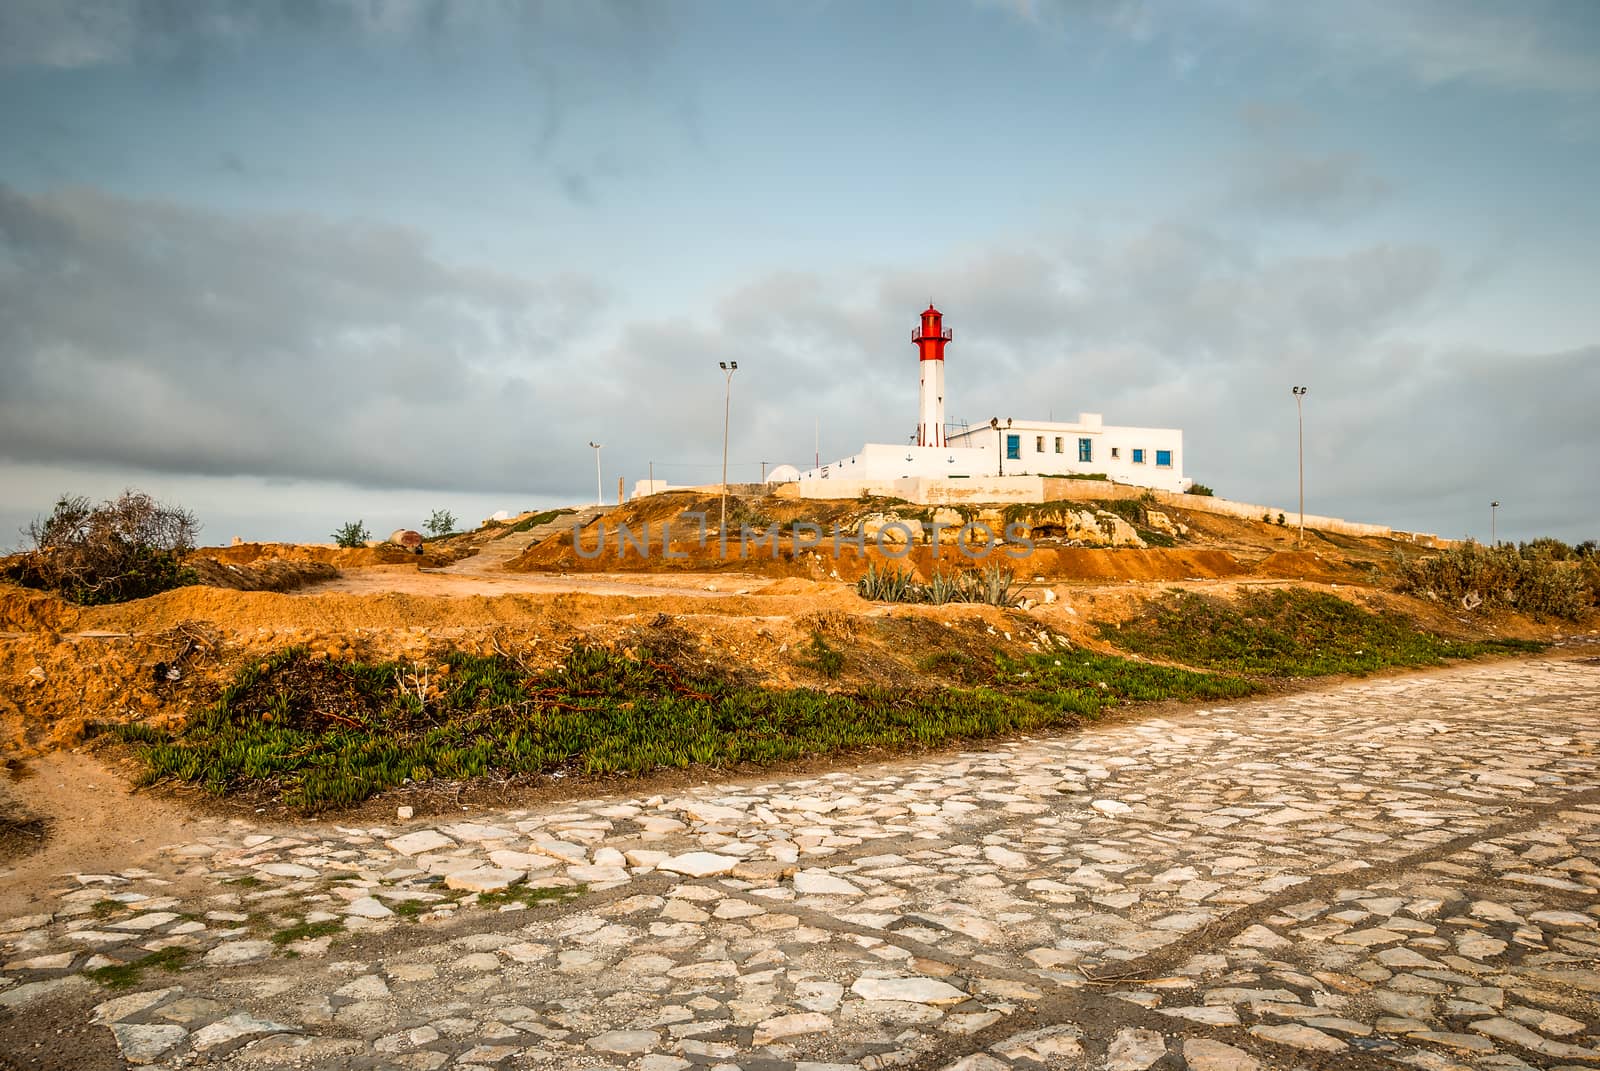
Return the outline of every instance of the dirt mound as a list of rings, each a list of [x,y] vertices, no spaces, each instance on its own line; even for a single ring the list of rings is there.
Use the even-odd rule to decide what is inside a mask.
[[[428,567],[439,567],[460,556],[432,547],[422,555],[394,544],[382,544],[372,547],[343,548],[324,544],[242,543],[234,546],[198,548],[190,559],[209,558],[226,564],[249,565],[264,561],[304,561],[328,564],[343,569],[388,564],[417,564]]]
[[[68,629],[75,625],[79,612],[77,608],[55,595],[3,583],[0,587],[0,631],[31,631]]]
[[[202,585],[235,590],[285,592],[310,584],[337,578],[341,574],[334,565],[323,562],[263,558],[250,565],[242,565],[219,561],[208,557],[195,557],[186,564],[195,571]]]
[[[758,596],[803,596],[816,595],[835,586],[797,577],[777,580],[758,589],[751,593]]]
[[[1358,582],[1368,576],[1341,558],[1332,558],[1310,551],[1275,551],[1252,565],[1252,575],[1282,579],[1293,579],[1326,582]]]
[[[1223,579],[1244,575],[1246,570],[1237,559],[1224,551],[1152,548],[1147,550],[1078,548],[1039,548],[1029,557],[1019,561],[1012,567],[1020,575],[1044,576],[1048,579],[1088,581],[1168,581],[1198,579]]]
[[[76,746],[87,737],[92,723],[181,717],[211,696],[213,675],[219,671],[218,648],[194,626],[140,636],[62,636],[50,631],[0,643],[0,752],[19,755]],[[177,665],[177,680],[169,679],[166,668]]]

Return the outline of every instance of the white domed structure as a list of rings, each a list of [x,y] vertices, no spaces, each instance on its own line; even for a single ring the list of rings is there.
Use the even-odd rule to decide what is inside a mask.
[[[799,471],[795,466],[787,464],[780,464],[772,469],[766,477],[765,484],[779,484],[798,481],[800,477]]]

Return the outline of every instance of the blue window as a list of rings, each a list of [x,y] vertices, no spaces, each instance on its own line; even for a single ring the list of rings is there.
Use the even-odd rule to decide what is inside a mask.
[[[1156,450],[1156,467],[1172,467],[1172,452],[1169,450]]]
[[[1132,451],[1132,463],[1137,464],[1144,464],[1146,451],[1141,448],[1134,448]]]
[[[1080,438],[1078,441],[1078,457],[1080,462],[1088,462],[1092,461],[1092,440],[1088,438]]]
[[[1006,455],[1008,459],[1020,459],[1020,435],[1014,434],[1008,434],[1006,437]]]

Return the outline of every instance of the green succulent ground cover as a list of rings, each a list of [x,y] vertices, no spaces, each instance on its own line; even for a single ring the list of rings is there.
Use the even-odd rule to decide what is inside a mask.
[[[682,668],[642,650],[635,656],[593,648],[575,648],[561,665],[536,672],[505,656],[450,652],[438,691],[419,689],[410,664],[326,662],[297,647],[242,669],[215,704],[173,731],[135,723],[115,729],[143,762],[142,782],[185,781],[220,795],[251,791],[307,813],[347,805],[410,782],[546,775],[639,775],[658,769],[773,765],[812,757],[870,751],[907,752],[1031,731],[1070,728],[1119,704],[1165,700],[1234,700],[1276,685],[1276,679],[1441,664],[1449,660],[1539,647],[1510,641],[1462,642],[1433,635],[1398,617],[1377,614],[1330,595],[1291,588],[1249,593],[1233,603],[1174,591],[1135,620],[1101,627],[1102,636],[1135,658],[1068,649],[988,660],[958,651],[932,652],[918,663],[926,688],[766,688],[728,676]],[[845,658],[818,635],[796,661],[831,680],[839,678]]]
[[[450,653],[446,682],[437,698],[424,699],[408,684],[407,667],[391,663],[351,664],[313,660],[303,648],[294,648],[242,671],[214,705],[174,732],[134,723],[116,730],[144,762],[143,783],[172,779],[204,786],[216,794],[263,789],[302,812],[349,804],[403,783],[563,772],[585,775],[638,774],[662,768],[768,765],[812,756],[870,749],[913,750],[1031,730],[1066,727],[1124,701],[1169,698],[1208,699],[1248,694],[1254,686],[1240,680],[1077,653],[1035,656],[997,666],[990,684],[909,691],[876,687],[841,691],[764,688],[717,676],[689,676],[665,662],[589,648],[576,649],[556,668],[532,674],[506,657]]]
[[[1210,670],[1258,676],[1305,677],[1339,674],[1363,675],[1390,668],[1424,667],[1491,654],[1542,650],[1543,644],[1515,640],[1459,641],[1439,636],[1398,615],[1379,614],[1327,593],[1290,588],[1249,592],[1232,602],[1187,592],[1175,592],[1149,605],[1141,616],[1130,622],[1099,626],[1100,636],[1123,650],[1145,656]]]

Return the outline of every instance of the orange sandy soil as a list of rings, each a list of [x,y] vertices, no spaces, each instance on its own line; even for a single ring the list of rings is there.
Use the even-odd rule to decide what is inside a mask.
[[[663,649],[775,686],[927,685],[916,662],[932,650],[960,649],[987,660],[996,650],[1022,654],[1054,636],[1095,647],[1094,622],[1124,620],[1149,598],[1175,587],[1227,594],[1247,585],[1303,583],[1363,601],[1398,606],[1439,630],[1457,634],[1550,635],[1520,618],[1486,622],[1418,600],[1402,599],[1371,586],[1396,544],[1307,533],[1308,550],[1293,551],[1294,531],[1196,513],[1173,516],[1192,530],[1180,547],[1145,550],[1041,546],[1027,560],[1009,562],[1035,606],[1028,610],[966,605],[912,606],[866,602],[855,594],[852,582],[877,555],[811,556],[724,562],[689,541],[679,546],[689,560],[578,559],[565,532],[532,546],[506,569],[440,573],[441,562],[460,561],[505,531],[487,530],[431,544],[423,557],[387,550],[252,544],[195,552],[220,564],[220,580],[113,607],[79,608],[42,594],[0,584],[0,758],[13,759],[80,745],[100,725],[141,719],[166,724],[209,704],[240,664],[286,646],[306,644],[321,658],[427,660],[445,647],[513,653],[535,666],[555,663],[576,643]],[[804,517],[824,523],[894,507],[868,503],[789,503],[765,498],[755,504],[776,522]],[[845,654],[845,674],[832,683],[807,666],[804,648],[817,633]],[[662,495],[612,516],[657,521],[709,502]],[[275,563],[312,582],[289,593],[252,589],[237,576],[258,580]],[[930,547],[917,547],[906,562],[925,575],[933,565]],[[176,661],[182,680],[156,680],[156,664]],[[966,564],[947,547],[942,564]]]

